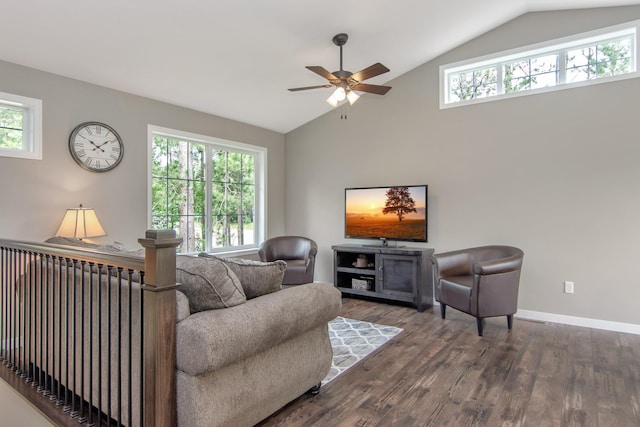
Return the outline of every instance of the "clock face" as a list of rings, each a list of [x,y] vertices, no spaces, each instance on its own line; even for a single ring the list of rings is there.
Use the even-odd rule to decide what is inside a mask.
[[[70,152],[75,161],[82,167],[88,170],[98,172],[104,172],[114,168],[121,162],[124,152],[124,148],[121,139],[115,130],[109,126],[98,122],[88,122],[78,125],[72,132],[69,139],[69,146]]]

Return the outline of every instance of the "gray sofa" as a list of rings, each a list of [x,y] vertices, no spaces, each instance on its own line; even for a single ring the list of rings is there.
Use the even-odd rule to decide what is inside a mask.
[[[178,291],[177,356],[177,413],[179,426],[252,426],[320,383],[330,369],[332,353],[327,324],[339,314],[341,307],[341,295],[332,284],[324,283],[312,283],[284,289],[267,286],[268,293],[260,295],[256,291],[256,280],[266,270],[258,264],[245,266],[227,262],[237,274],[246,291],[247,300],[234,306],[193,312],[194,290],[182,283],[183,293],[192,293],[188,299]],[[272,262],[277,271],[284,271],[284,265]],[[189,279],[179,274],[179,283]]]

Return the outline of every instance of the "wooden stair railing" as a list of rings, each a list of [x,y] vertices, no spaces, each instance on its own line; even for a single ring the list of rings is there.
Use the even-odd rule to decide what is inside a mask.
[[[31,402],[56,425],[71,426],[81,424],[97,426],[125,425],[123,419],[133,426],[176,426],[175,350],[176,312],[176,248],[181,242],[172,230],[149,230],[139,242],[146,249],[144,258],[57,245],[42,244],[0,239],[0,377]],[[79,335],[73,328],[80,323],[84,330],[86,321],[77,321],[78,309],[74,304],[69,315],[69,306],[79,300],[86,305],[85,292],[116,293],[120,299],[121,284],[129,284],[129,328],[126,334],[129,349],[141,345],[140,380],[141,389],[139,397],[131,392],[131,376],[118,382],[117,415],[111,419],[111,394],[106,397],[109,407],[108,415],[102,409],[103,398],[98,397],[97,409],[93,395],[87,402],[85,394],[92,393],[94,384],[88,379],[89,391],[84,390],[85,379],[80,380],[81,388],[72,390],[73,408],[69,408],[68,394],[73,379],[85,371],[83,359],[80,363],[80,374],[76,373],[75,348],[69,353],[70,341]],[[139,295],[140,327],[141,336],[134,336],[131,319],[131,284],[133,271],[138,273]],[[128,415],[121,413],[120,387],[123,381],[129,384]],[[103,339],[93,337],[89,331],[89,344],[80,343],[80,359],[95,341],[100,346]],[[60,369],[62,357],[73,358],[73,378],[69,380],[69,367]],[[89,312],[104,310],[105,300],[96,305],[89,296]],[[117,376],[133,372],[130,354],[129,363]],[[91,353],[88,372],[93,372],[91,365],[97,356]],[[73,297],[64,303],[62,289]],[[98,379],[97,388],[102,391],[103,382],[112,382]],[[138,400],[136,405],[135,418],[131,416],[134,400]],[[116,369],[121,368],[120,359],[122,355],[118,353]],[[73,281],[76,275],[82,276],[82,283]],[[113,279],[117,284],[116,290],[111,289]],[[64,370],[67,376],[66,383],[62,384]],[[99,286],[107,282],[107,292]],[[118,350],[122,342],[118,332]],[[63,333],[67,351],[63,351]],[[118,331],[123,327],[118,318]],[[90,326],[94,315],[89,313]],[[80,402],[77,408],[75,401],[76,396]],[[98,365],[97,372],[102,373],[102,368]],[[44,330],[35,330],[42,324]],[[63,305],[67,311],[63,317]],[[105,341],[111,342],[111,334]],[[85,338],[84,331],[78,336]]]

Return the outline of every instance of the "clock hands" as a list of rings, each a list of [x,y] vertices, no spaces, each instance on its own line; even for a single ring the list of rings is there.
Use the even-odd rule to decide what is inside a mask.
[[[85,135],[78,134],[78,135],[86,140],[95,147],[93,150],[94,152],[97,149],[101,150],[104,154],[105,152],[105,150],[101,148],[104,145],[112,141],[107,141],[103,143],[100,145],[98,145],[91,140],[84,136]]]
[[[98,148],[100,148],[105,145],[109,143],[116,141],[114,140],[109,140],[107,141],[106,141],[98,146]],[[104,153],[104,150],[103,151]]]

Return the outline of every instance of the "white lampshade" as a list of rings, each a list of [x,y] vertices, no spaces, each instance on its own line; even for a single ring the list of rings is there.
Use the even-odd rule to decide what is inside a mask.
[[[104,236],[107,234],[102,227],[93,208],[84,208],[81,204],[78,208],[73,208],[67,209],[64,217],[55,236],[80,239],[87,238]]]
[[[340,86],[338,87],[337,87],[332,96],[338,101],[342,101],[345,99],[346,95],[345,89],[341,86]]]
[[[326,101],[327,103],[333,107],[337,107],[338,103],[338,102],[332,94]]]
[[[351,105],[352,105],[358,100],[360,96],[353,91],[351,90],[349,91],[348,91],[346,96],[350,104]]]

